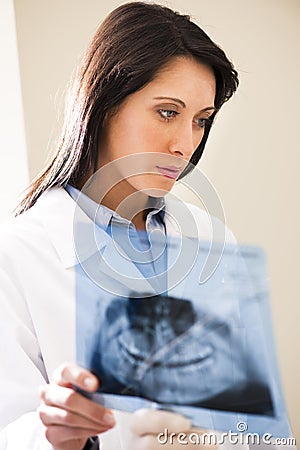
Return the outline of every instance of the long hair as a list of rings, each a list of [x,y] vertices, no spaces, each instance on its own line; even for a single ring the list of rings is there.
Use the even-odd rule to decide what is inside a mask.
[[[181,14],[161,5],[138,2],[132,2],[119,6],[109,14],[99,27],[87,49],[76,75],[67,106],[62,134],[54,157],[42,172],[32,183],[27,190],[24,198],[16,210],[17,215],[33,206],[42,193],[53,186],[63,186],[68,183],[80,189],[89,176],[95,172],[98,154],[100,130],[106,115],[117,109],[127,96],[139,90],[152,80],[162,67],[172,58],[178,56],[188,56],[211,67],[216,79],[216,89],[215,106],[217,110],[233,95],[238,85],[238,77],[236,71],[222,49],[213,42],[201,28],[191,21],[189,16]],[[190,161],[193,165],[197,164],[203,152],[211,127],[212,120],[207,123],[202,141],[193,154]]]

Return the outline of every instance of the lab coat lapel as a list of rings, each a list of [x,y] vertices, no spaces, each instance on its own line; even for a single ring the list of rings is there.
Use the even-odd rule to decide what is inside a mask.
[[[64,268],[74,267],[77,263],[90,257],[95,251],[95,249],[100,249],[107,244],[104,239],[99,239],[95,244],[94,233],[95,226],[93,223],[70,196],[63,188],[56,187],[44,192],[38,201],[34,211],[38,218],[43,224]]]

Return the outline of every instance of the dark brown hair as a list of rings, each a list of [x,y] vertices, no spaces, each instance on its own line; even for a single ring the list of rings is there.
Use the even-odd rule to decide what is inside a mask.
[[[23,200],[15,212],[19,214],[30,208],[44,191],[53,186],[63,186],[69,183],[78,188],[82,187],[87,178],[95,172],[98,153],[99,132],[105,116],[119,106],[127,96],[139,90],[152,80],[161,68],[174,56],[184,56],[191,57],[211,67],[216,79],[216,89],[215,106],[217,110],[232,96],[238,85],[237,73],[223,51],[207,35],[203,30],[190,20],[189,16],[179,14],[162,5],[139,2],[131,2],[118,7],[110,13],[97,30],[86,52],[75,79],[66,114],[62,135],[55,155],[43,172],[30,185]],[[214,113],[211,121],[207,123],[203,139],[191,158],[191,164],[196,165],[202,155],[212,123]]]

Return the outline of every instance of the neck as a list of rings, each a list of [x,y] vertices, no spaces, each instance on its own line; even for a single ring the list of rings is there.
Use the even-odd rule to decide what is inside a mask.
[[[145,209],[146,211],[149,197],[145,192],[135,190],[125,179],[116,184],[111,188],[105,189],[106,184],[103,179],[99,180],[95,179],[84,188],[84,193],[96,202],[101,204],[117,212],[121,216],[133,222],[136,228],[145,230],[145,224],[146,218]]]
[[[148,196],[144,193],[137,191],[127,196],[122,196],[122,198],[115,196],[113,191],[110,191],[103,199],[100,203],[115,211],[121,216],[129,220],[134,224],[136,228],[145,230],[146,226],[145,224],[146,220],[146,216],[145,211],[147,207],[148,200]]]

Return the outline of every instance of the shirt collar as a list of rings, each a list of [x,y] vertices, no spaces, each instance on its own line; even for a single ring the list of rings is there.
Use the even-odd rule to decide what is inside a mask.
[[[128,226],[132,225],[132,222],[125,218],[121,216],[116,212],[109,208],[103,205],[99,204],[93,200],[85,194],[76,188],[68,184],[65,188],[69,194],[78,205],[92,221],[102,228],[102,229],[107,230],[112,220],[116,223],[120,224],[124,224]],[[150,209],[147,215],[147,220],[151,219],[153,215],[159,214],[163,222],[163,212],[165,208],[165,201],[163,197],[157,197],[159,198],[149,196],[147,206],[146,204],[146,209]]]

